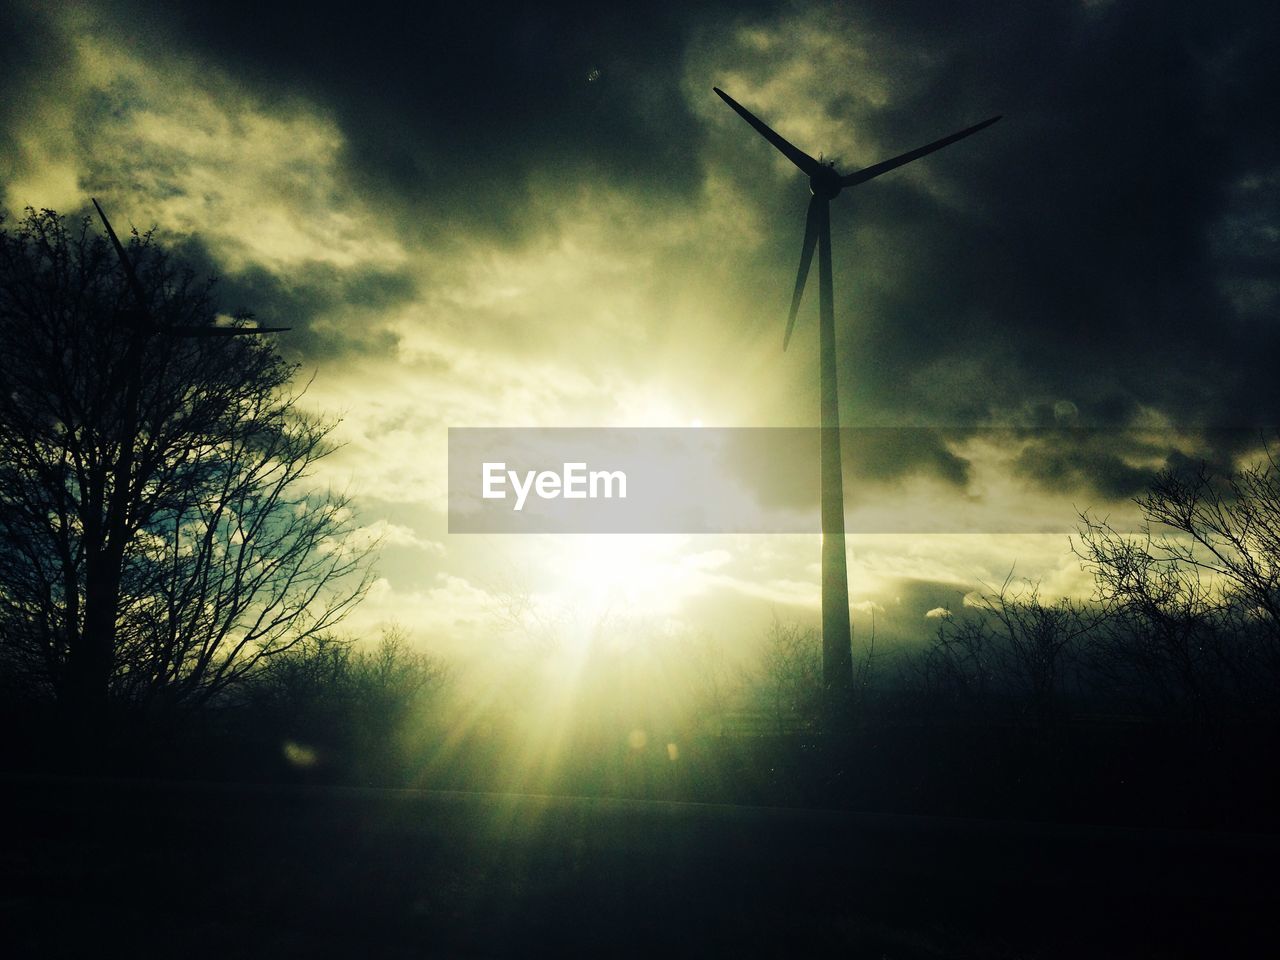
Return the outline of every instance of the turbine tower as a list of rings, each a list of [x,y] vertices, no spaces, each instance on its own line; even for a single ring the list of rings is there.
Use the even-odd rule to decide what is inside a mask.
[[[850,174],[840,175],[831,163],[822,163],[795,147],[719,88],[713,88],[715,93],[809,178],[812,197],[808,207],[802,252],[783,344],[784,351],[791,337],[816,244],[819,256],[821,455],[822,601],[823,681],[827,728],[838,726],[847,712],[853,686],[853,677],[840,444],[829,213],[829,203],[846,187],[856,186],[982,130],[1001,118],[996,116],[941,139]]]

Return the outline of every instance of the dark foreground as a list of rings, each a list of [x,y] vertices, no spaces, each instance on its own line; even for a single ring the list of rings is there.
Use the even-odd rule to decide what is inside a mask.
[[[2,780],[6,836],[0,863],[0,951],[6,956],[352,957],[761,955],[886,957],[1213,957],[1269,954],[1280,933],[1276,836],[1070,827],[694,804],[312,787],[259,787],[42,779]]]

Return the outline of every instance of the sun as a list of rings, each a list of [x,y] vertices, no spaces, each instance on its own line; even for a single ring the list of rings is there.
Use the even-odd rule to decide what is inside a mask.
[[[688,582],[686,556],[690,536],[673,534],[590,534],[559,537],[563,561],[555,590],[591,618],[602,618],[612,614],[641,613],[650,616],[668,616],[675,613],[681,601],[695,585]]]

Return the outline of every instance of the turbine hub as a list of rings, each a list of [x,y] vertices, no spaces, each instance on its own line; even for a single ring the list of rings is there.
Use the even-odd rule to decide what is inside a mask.
[[[834,198],[838,195],[842,188],[839,175],[835,170],[833,165],[828,164],[823,166],[810,177],[810,188],[813,195],[829,200]]]

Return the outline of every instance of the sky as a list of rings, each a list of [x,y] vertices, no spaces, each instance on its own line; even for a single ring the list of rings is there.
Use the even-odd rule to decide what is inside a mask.
[[[759,636],[773,619],[818,622],[819,549],[817,536],[449,536],[446,524],[448,427],[806,426],[818,422],[816,284],[808,292],[789,351],[780,349],[809,198],[806,180],[711,93],[719,85],[806,151],[853,171],[999,113],[1002,123],[841,196],[831,206],[842,424],[917,428],[846,486],[850,515],[885,498],[966,520],[966,532],[851,535],[848,545],[855,634],[910,642],[1010,572],[1042,582],[1041,596],[1088,596],[1091,584],[1067,540],[1078,510],[1123,517],[1155,469],[1203,457],[1220,468],[1247,461],[1280,404],[1280,131],[1270,105],[1280,88],[1280,11],[1262,3],[973,2],[654,4],[432,5],[149,2],[34,4],[0,3],[0,203],[10,219],[28,205],[81,216],[96,195],[119,226],[152,227],[200,268],[219,275],[222,305],[293,327],[280,346],[313,379],[307,402],[341,420],[318,482],[353,491],[366,535],[383,540],[376,585],[349,625],[359,633],[396,620],[428,647],[460,656],[549,630],[570,635],[625,621],[633,632],[691,630],[731,644]],[[986,426],[1009,431],[999,450],[984,440]]]

